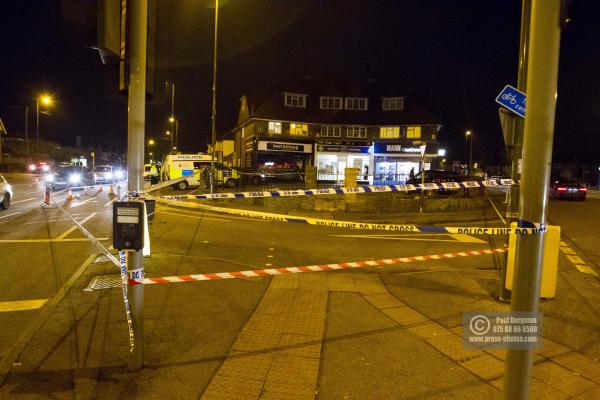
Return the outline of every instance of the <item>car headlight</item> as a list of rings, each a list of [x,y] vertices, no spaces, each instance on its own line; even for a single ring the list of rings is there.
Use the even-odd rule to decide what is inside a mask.
[[[36,167],[34,164],[32,164],[29,166],[29,170],[31,171],[35,171]]]
[[[80,174],[71,174],[69,178],[69,182],[73,183],[77,183],[79,182],[81,178]]]
[[[105,178],[107,179],[111,179],[113,178],[113,174],[111,172],[107,172],[106,174],[105,172]]]
[[[48,172],[50,168],[49,167],[48,165],[44,165],[43,167],[42,165],[42,169],[44,172]]]
[[[265,178],[267,176],[264,174],[260,174],[261,178]]]
[[[44,178],[46,182],[53,182],[55,177],[53,176],[55,175],[49,174],[44,177]]]
[[[119,179],[123,178],[124,176],[124,175],[123,171],[116,171],[115,176]]]

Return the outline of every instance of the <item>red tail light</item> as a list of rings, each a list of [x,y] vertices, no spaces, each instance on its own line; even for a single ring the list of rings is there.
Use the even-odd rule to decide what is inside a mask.
[[[567,190],[567,188],[565,187],[559,187],[558,186],[557,191],[562,192],[568,191]]]
[[[586,188],[580,188],[579,191],[583,192],[587,192],[589,190]]]

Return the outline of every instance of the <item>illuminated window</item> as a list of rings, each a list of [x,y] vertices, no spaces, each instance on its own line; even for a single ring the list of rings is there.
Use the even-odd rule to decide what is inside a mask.
[[[347,126],[346,129],[346,136],[349,138],[366,138],[366,127],[362,126]]]
[[[320,108],[323,109],[342,109],[342,98],[340,97],[320,97]]]
[[[400,136],[400,127],[380,127],[380,138],[399,138]]]
[[[406,138],[412,139],[416,139],[421,138],[421,127],[419,126],[410,126],[406,128]]]
[[[281,122],[279,122],[269,121],[268,126],[268,132],[271,134],[281,134],[282,132],[282,126]]]
[[[308,129],[307,124],[303,124],[291,123],[290,126],[290,135],[303,136],[308,136]]]
[[[321,136],[324,137],[341,137],[341,127],[336,125],[322,125],[321,128]]]
[[[305,108],[306,106],[306,95],[300,94],[289,93],[285,93],[285,106],[292,107]]]
[[[345,99],[345,109],[352,110],[367,110],[367,98],[359,97],[348,97],[346,98]]]
[[[382,100],[382,109],[386,111],[393,110],[403,110],[404,106],[404,98],[402,97],[383,97]]]

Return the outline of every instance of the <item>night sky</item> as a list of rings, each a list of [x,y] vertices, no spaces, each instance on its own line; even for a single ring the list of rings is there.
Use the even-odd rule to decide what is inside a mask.
[[[219,25],[218,127],[221,134],[235,127],[240,97],[246,93],[265,94],[273,86],[297,74],[352,76],[361,79],[371,78],[397,86],[401,95],[417,95],[445,125],[439,139],[449,147],[449,159],[462,159],[465,153],[464,130],[474,131],[474,161],[498,162],[503,146],[494,98],[505,84],[516,84],[521,2],[517,0],[480,1],[426,0],[229,0],[221,7]],[[40,0],[3,4],[0,19],[0,114],[12,136],[23,134],[22,111],[6,107],[30,105],[30,134],[34,132],[35,95],[46,90],[58,100],[48,116],[42,116],[41,135],[74,146],[76,136],[81,136],[85,145],[95,145],[107,149],[124,149],[126,142],[126,97],[117,93],[117,67],[102,65],[97,51],[70,46],[62,24],[60,0]],[[209,0],[164,0],[159,18],[163,46],[159,50],[159,80],[174,81],[176,86],[176,112],[180,120],[180,149],[191,151],[203,151],[210,135],[213,9],[207,7]],[[562,35],[555,159],[575,158],[600,163],[599,139],[600,128],[600,30],[597,26],[599,6],[595,0],[573,0],[570,9],[571,23]],[[147,108],[147,136],[157,138],[167,127],[170,103],[164,92],[164,84],[158,82],[159,89]]]

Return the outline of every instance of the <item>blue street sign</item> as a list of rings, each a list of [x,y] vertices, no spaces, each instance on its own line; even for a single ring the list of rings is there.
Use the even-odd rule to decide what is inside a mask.
[[[526,94],[507,84],[494,101],[498,103],[514,113],[524,118],[526,109]]]

